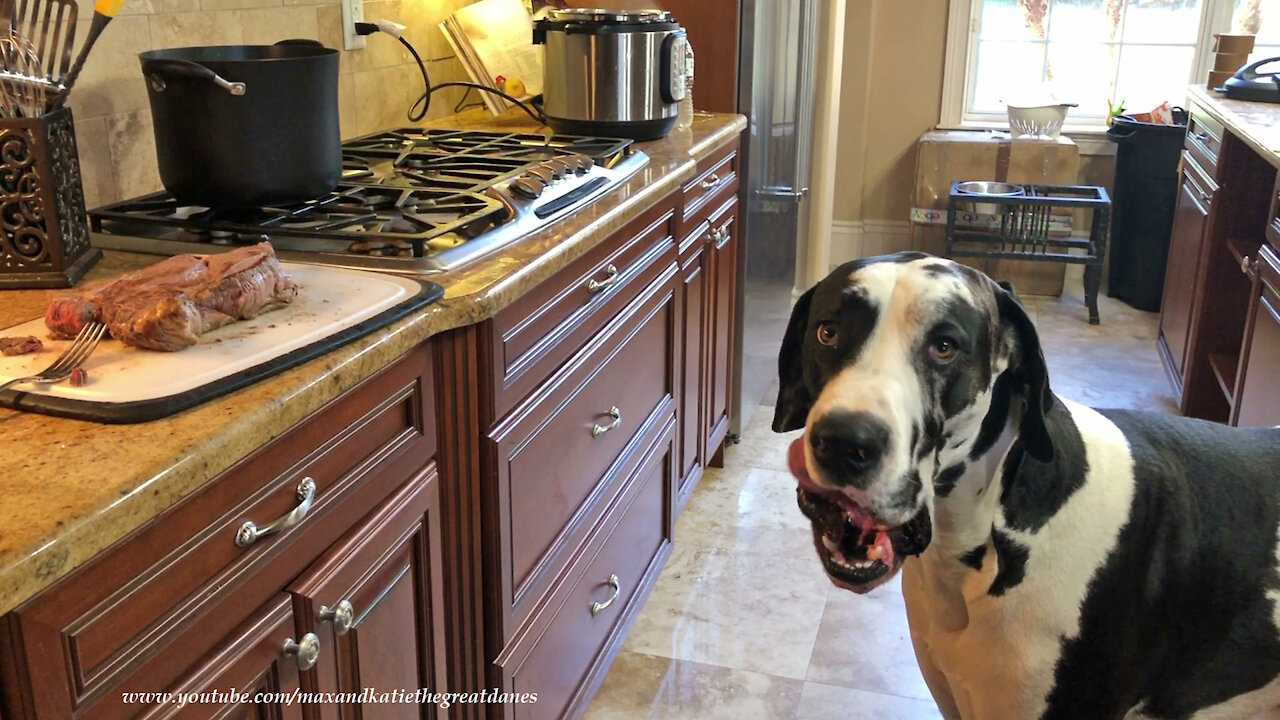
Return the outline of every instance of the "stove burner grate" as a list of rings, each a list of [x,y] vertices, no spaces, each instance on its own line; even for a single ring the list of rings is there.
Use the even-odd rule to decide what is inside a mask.
[[[408,154],[431,155],[435,156],[462,154],[476,156],[517,158],[529,163],[572,154],[584,154],[596,160],[598,164],[610,167],[625,157],[632,141],[624,139],[561,135],[546,136],[536,133],[509,133],[463,130],[427,129],[407,127],[375,133],[344,142],[345,151],[372,157],[401,158]]]
[[[164,192],[99,208],[90,215],[94,231],[125,233],[146,228],[154,230],[184,229],[197,241],[234,242],[256,242],[263,238],[309,238],[355,244],[341,250],[359,252],[370,239],[394,241],[398,252],[410,247],[413,256],[422,256],[442,242],[446,247],[479,234],[505,220],[508,210],[499,200],[480,194],[345,183],[323,198],[294,205],[233,210],[185,206]]]

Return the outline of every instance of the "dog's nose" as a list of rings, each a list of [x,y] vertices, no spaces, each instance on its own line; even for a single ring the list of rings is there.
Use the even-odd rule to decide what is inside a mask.
[[[889,429],[883,421],[866,412],[835,411],[827,414],[813,424],[809,432],[809,441],[815,460],[833,475],[832,481],[861,488],[867,484],[869,472],[878,464],[889,444]]]

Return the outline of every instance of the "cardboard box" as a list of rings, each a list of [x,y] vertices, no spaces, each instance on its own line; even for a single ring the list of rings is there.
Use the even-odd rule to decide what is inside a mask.
[[[914,249],[941,255],[945,253],[945,220],[940,224],[915,221],[929,210],[942,211],[945,218],[951,182],[955,180],[989,180],[1048,185],[1076,185],[1079,167],[1079,149],[1070,138],[1012,140],[1008,133],[943,130],[933,130],[922,135],[918,143],[912,229]],[[961,258],[962,262],[984,271],[993,278],[1010,281],[1021,295],[1062,295],[1065,264],[1057,263],[1000,259]]]

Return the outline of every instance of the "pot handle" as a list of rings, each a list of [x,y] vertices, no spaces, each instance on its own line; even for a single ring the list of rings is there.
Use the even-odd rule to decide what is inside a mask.
[[[162,92],[167,88],[166,78],[171,79],[179,77],[208,80],[225,89],[229,94],[237,96],[246,94],[244,82],[230,82],[220,76],[208,67],[189,61],[173,59],[147,59],[142,62],[142,70],[155,91]]]

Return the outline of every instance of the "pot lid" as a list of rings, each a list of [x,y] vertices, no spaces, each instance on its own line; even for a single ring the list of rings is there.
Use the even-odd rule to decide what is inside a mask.
[[[547,19],[558,22],[632,23],[656,23],[673,22],[670,12],[658,9],[569,8],[567,9],[552,9],[547,12]]]

